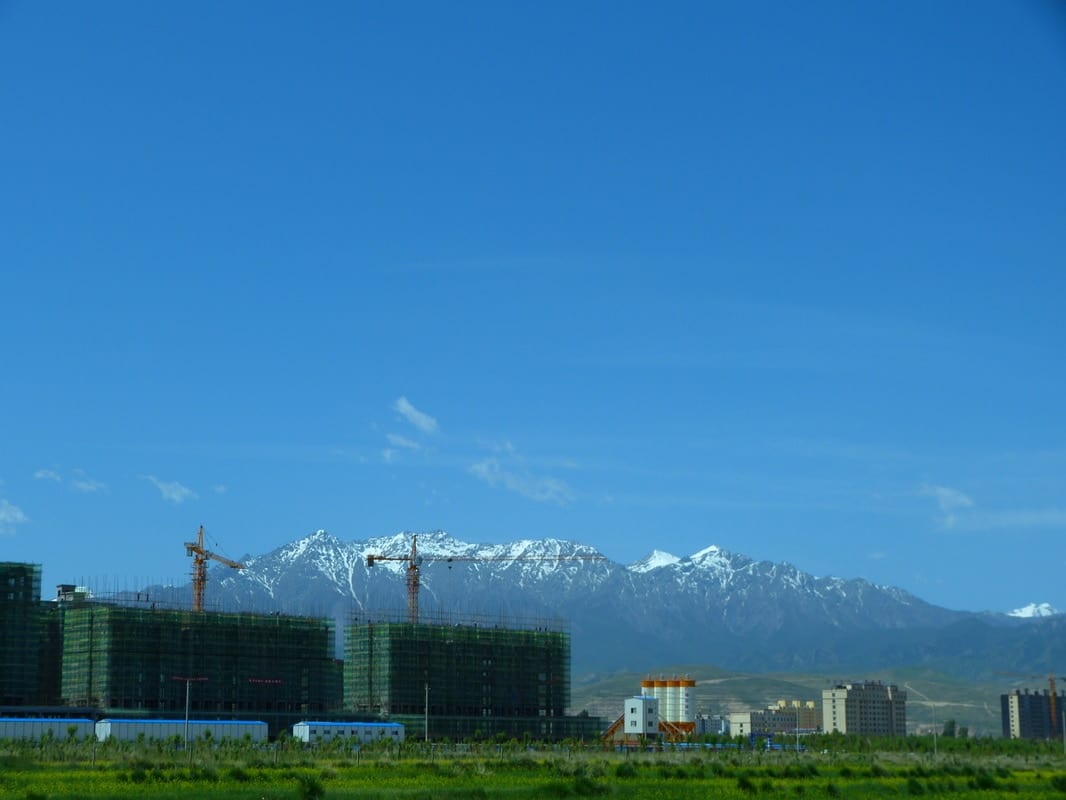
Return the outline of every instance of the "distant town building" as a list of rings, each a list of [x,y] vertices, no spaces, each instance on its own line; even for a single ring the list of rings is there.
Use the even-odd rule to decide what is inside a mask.
[[[1066,708],[1066,694],[1059,692],[1053,697],[1046,688],[1042,692],[1031,692],[1027,689],[1017,690],[1001,695],[1001,707],[1002,729],[1004,738],[1045,740],[1061,737],[1063,729],[1062,715]]]
[[[906,732],[906,692],[899,690],[897,686],[876,681],[859,682],[839,684],[822,692],[822,727],[825,732],[882,736],[904,736]]]
[[[814,701],[780,700],[775,705],[763,710],[736,712],[728,714],[729,732],[731,736],[749,736],[753,734],[797,734],[801,732],[809,733],[818,729],[821,722],[821,716]]]
[[[694,733],[698,735],[723,735],[729,732],[728,717],[720,715],[710,715],[698,713],[695,719]]]
[[[761,723],[761,712],[742,711],[729,713],[727,717],[729,736],[741,736],[746,737],[753,733],[763,733]]]
[[[794,724],[792,729],[797,729],[802,732],[812,732],[820,729],[822,724],[822,714],[817,702],[812,700],[779,700],[776,705],[776,711],[781,712],[787,712],[794,715]]]

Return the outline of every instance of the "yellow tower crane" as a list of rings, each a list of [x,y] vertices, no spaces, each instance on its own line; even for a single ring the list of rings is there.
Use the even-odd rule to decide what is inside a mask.
[[[419,553],[417,547],[417,535],[413,535],[410,552],[402,555],[367,555],[367,567],[373,567],[378,561],[398,561],[407,562],[406,573],[406,582],[408,613],[408,622],[417,624],[419,620],[419,604],[420,574],[423,563],[430,562],[505,561],[594,561],[605,560],[604,556],[596,554],[580,554],[549,556],[515,556],[511,555],[497,556],[432,556],[426,557]]]
[[[207,579],[207,564],[208,558],[235,569],[243,569],[245,565],[227,558],[204,548],[204,527],[200,525],[196,542],[185,542],[186,555],[193,558],[192,578],[193,592],[193,611],[199,612],[203,610],[204,595]]]

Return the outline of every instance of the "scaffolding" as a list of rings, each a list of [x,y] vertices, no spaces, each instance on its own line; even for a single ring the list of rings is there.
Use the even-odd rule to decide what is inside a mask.
[[[0,562],[0,705],[7,706],[31,705],[40,702],[43,609],[41,603],[41,564]]]
[[[331,619],[131,607],[87,601],[61,604],[62,654],[61,697],[64,704],[93,707],[111,714],[173,716],[188,710],[202,718],[264,718],[280,727],[288,718],[327,713],[340,707],[342,671],[334,658],[335,624]]]
[[[575,727],[565,713],[570,701],[570,637],[559,621],[465,619],[416,624],[385,614],[350,619],[345,628],[345,709],[354,713],[424,722],[435,736],[459,737],[526,734],[537,737],[564,738]]]

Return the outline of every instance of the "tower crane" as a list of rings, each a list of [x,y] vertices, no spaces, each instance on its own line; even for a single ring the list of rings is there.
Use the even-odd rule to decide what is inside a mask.
[[[395,561],[406,562],[406,584],[408,611],[408,621],[417,625],[419,618],[419,597],[421,566],[427,562],[443,562],[448,563],[474,561],[557,561],[561,562],[574,560],[591,561],[605,560],[604,556],[596,554],[581,554],[550,556],[515,556],[511,555],[501,556],[424,556],[417,551],[417,535],[413,535],[410,552],[402,555],[367,555],[367,567],[372,567],[379,561]]]
[[[999,672],[997,674],[1034,679],[1047,679],[1049,687],[1049,713],[1050,723],[1049,730],[1053,738],[1058,725],[1056,688],[1055,684],[1056,680],[1066,680],[1066,678],[1060,676],[1056,676],[1052,673],[1045,675],[1037,675],[1008,672]],[[1066,730],[1064,730],[1062,735],[1066,736]]]
[[[185,542],[186,555],[193,558],[192,580],[193,588],[193,611],[199,612],[203,610],[204,594],[207,578],[207,564],[208,558],[235,569],[243,569],[245,565],[210,551],[204,547],[204,527],[200,525],[197,540],[193,542]]]

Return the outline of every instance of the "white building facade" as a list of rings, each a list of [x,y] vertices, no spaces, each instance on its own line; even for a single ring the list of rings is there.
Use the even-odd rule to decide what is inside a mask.
[[[624,732],[626,738],[658,736],[660,716],[659,710],[660,702],[658,698],[644,695],[629,698],[626,702],[624,718]]]
[[[331,741],[335,739],[342,739],[353,744],[361,744],[378,741],[403,742],[405,733],[404,725],[398,723],[378,722],[314,721],[303,721],[293,725],[293,738],[308,744]]]

